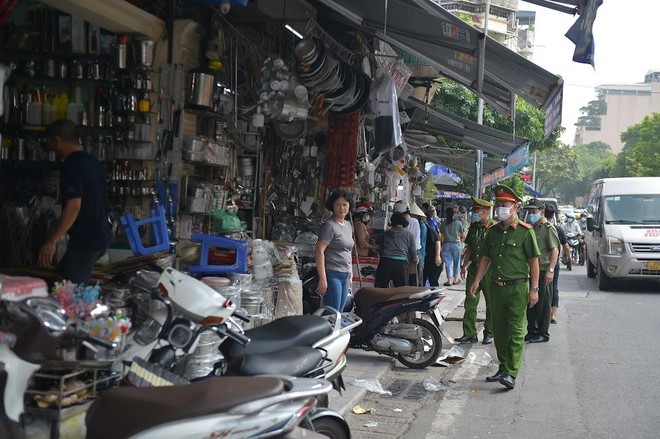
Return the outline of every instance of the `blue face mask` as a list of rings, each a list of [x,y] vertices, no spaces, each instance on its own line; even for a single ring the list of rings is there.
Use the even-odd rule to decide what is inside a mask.
[[[539,213],[530,213],[528,216],[529,222],[530,224],[534,224],[535,223],[541,218],[541,214]]]
[[[475,212],[471,213],[471,221],[474,222],[480,222],[481,220],[481,215],[478,213],[473,213]]]

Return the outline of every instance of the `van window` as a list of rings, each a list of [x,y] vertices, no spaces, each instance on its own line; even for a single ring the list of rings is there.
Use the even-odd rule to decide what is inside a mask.
[[[660,195],[627,195],[607,196],[603,197],[603,221],[607,224],[644,224],[660,224]]]

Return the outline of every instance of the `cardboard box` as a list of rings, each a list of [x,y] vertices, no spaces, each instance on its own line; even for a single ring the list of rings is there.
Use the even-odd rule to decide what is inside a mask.
[[[59,52],[67,53],[71,52],[72,48],[72,17],[69,15],[60,15],[58,21],[58,48]]]
[[[89,22],[87,30],[87,43],[88,53],[92,55],[100,55],[101,38],[99,26],[94,25]]]
[[[356,262],[356,258],[354,256],[352,269],[353,273],[352,282],[352,291],[355,292],[360,288],[360,280],[363,287],[374,287],[375,283],[375,274],[379,262],[379,258],[365,257],[360,257]],[[358,271],[358,261],[360,269]]]
[[[85,22],[83,19],[73,16],[71,18],[71,51],[74,53],[85,53],[86,51],[87,44],[85,28]]]

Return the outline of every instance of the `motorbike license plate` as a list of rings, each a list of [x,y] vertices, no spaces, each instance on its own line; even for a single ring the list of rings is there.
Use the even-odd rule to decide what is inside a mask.
[[[648,261],[647,264],[647,269],[650,270],[660,270],[660,261]]]

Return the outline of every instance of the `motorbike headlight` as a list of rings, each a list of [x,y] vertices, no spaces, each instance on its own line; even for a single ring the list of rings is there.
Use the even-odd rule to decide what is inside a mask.
[[[608,246],[607,251],[609,255],[613,255],[618,256],[624,254],[624,246],[623,241],[617,238],[608,235],[607,240],[607,244]]]

